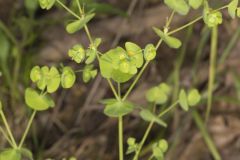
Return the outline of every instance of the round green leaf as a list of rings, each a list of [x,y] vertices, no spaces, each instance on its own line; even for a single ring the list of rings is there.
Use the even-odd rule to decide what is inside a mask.
[[[194,106],[198,104],[201,99],[201,96],[198,91],[199,90],[193,89],[189,92],[188,97],[188,103],[190,106]]]
[[[0,160],[21,160],[21,155],[19,151],[20,150],[10,148],[8,149],[6,149],[0,153]]]
[[[27,88],[25,91],[25,101],[28,106],[33,109],[39,111],[47,110],[50,107],[54,107],[54,102],[49,96],[45,95],[41,95],[36,91],[30,88]]]
[[[186,0],[164,0],[164,2],[168,7],[172,9],[178,13],[182,15],[186,15],[189,11],[190,7],[188,5],[185,1]]]
[[[128,102],[124,102],[118,101],[117,102],[110,104],[105,107],[104,112],[107,116],[112,117],[118,117],[126,115],[133,111],[135,107],[132,103]]]
[[[182,89],[180,92],[179,97],[179,101],[180,105],[183,110],[188,111],[189,108],[188,103],[188,99],[185,91]]]
[[[41,8],[43,9],[47,9],[48,10],[52,8],[55,3],[55,0],[38,0]]]
[[[45,66],[41,68],[41,73],[40,71],[41,75],[41,78],[37,81],[37,85],[40,90],[44,90],[46,88],[47,84],[49,70],[50,69],[46,66]]]
[[[74,85],[76,78],[76,76],[74,72],[71,67],[65,67],[64,66],[63,71],[61,78],[61,84],[63,88],[70,88]]]
[[[156,56],[156,49],[154,45],[153,44],[149,44],[145,47],[144,52],[144,57],[146,61],[150,61],[153,60]]]
[[[85,62],[86,64],[90,64],[93,63],[96,58],[96,54],[98,54],[95,52],[98,52],[92,49],[88,49],[86,52],[87,57],[88,57]]]
[[[228,12],[230,16],[234,19],[236,17],[236,13],[238,5],[239,0],[233,0],[229,3],[228,8]]]
[[[154,87],[150,89],[149,89],[146,94],[146,98],[148,101],[149,102],[153,102],[158,104],[162,104],[166,103],[166,102],[168,98],[166,94],[161,90],[160,89],[159,87]]]
[[[153,153],[154,157],[158,159],[159,160],[163,160],[164,155],[163,154],[162,150],[158,147],[154,147],[153,149]]]
[[[60,84],[61,79],[60,76],[60,75],[56,67],[51,67],[51,68],[48,75],[49,75],[47,82],[47,89],[48,93],[52,93],[56,91],[58,88]]]
[[[30,73],[30,79],[34,82],[36,82],[40,80],[42,76],[41,70],[39,66],[34,66],[36,67],[33,67]]]
[[[166,95],[169,95],[171,91],[171,87],[165,83],[161,83],[158,87],[159,87],[159,89],[163,91]]]
[[[192,8],[197,9],[203,4],[203,0],[188,0],[189,5],[190,5]]]
[[[137,44],[130,42],[126,42],[125,45],[126,50],[128,55],[133,62],[137,68],[140,68],[143,64],[143,57],[142,50]]]
[[[168,142],[165,140],[163,139],[158,142],[158,146],[162,151],[163,153],[167,151],[168,147]]]

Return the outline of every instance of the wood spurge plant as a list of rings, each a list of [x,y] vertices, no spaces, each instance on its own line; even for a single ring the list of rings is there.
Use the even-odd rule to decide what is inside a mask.
[[[165,26],[161,27],[153,26],[153,30],[159,38],[157,44],[150,43],[145,46],[141,46],[133,42],[125,42],[125,46],[118,46],[103,53],[98,49],[102,42],[102,39],[93,37],[87,25],[95,16],[94,10],[85,11],[84,4],[78,0],[74,0],[78,7],[78,12],[69,8],[64,3],[59,0],[38,0],[39,4],[42,9],[49,10],[57,4],[62,7],[75,19],[66,25],[66,32],[73,34],[84,28],[89,40],[88,46],[78,43],[70,48],[67,54],[71,60],[85,67],[76,70],[69,66],[60,65],[58,66],[34,66],[30,73],[30,78],[34,86],[25,89],[25,102],[31,111],[31,116],[22,137],[19,142],[13,137],[13,131],[10,127],[6,119],[4,112],[4,107],[0,101],[0,116],[3,126],[0,127],[1,133],[8,142],[10,147],[5,149],[0,152],[0,160],[13,160],[34,159],[32,152],[24,145],[25,140],[31,127],[31,125],[37,113],[43,111],[53,108],[55,103],[51,95],[56,92],[59,88],[68,89],[72,87],[75,83],[78,71],[82,73],[82,80],[86,83],[94,79],[99,74],[106,80],[111,89],[113,96],[107,99],[103,99],[101,102],[105,107],[103,113],[110,118],[117,118],[118,122],[118,128],[119,160],[123,160],[125,155],[132,155],[132,160],[138,160],[142,150],[154,124],[156,124],[162,127],[167,127],[164,116],[179,106],[184,111],[195,112],[194,107],[198,105],[201,100],[201,95],[197,88],[180,89],[177,93],[178,97],[171,102],[174,88],[169,84],[161,82],[146,91],[145,96],[148,106],[141,106],[130,101],[128,98],[144,72],[151,62],[156,60],[159,48],[162,43],[173,49],[179,49],[182,45],[181,38],[174,37],[174,34],[188,27],[201,20],[202,20],[211,31],[211,42],[209,75],[208,90],[208,99],[205,119],[207,123],[211,110],[214,84],[215,79],[218,38],[218,28],[223,22],[222,10],[227,9],[231,18],[240,17],[240,9],[238,5],[238,0],[233,0],[228,4],[216,9],[211,8],[208,0],[164,0],[165,5],[173,12],[167,19]],[[123,133],[124,127],[124,117],[132,113],[133,111],[138,113],[139,117],[149,124],[141,139],[135,138],[134,135],[126,140],[127,148],[124,150],[124,137]],[[202,10],[202,14],[197,18],[182,26],[173,30],[171,24],[175,14],[187,15],[191,9],[197,10]],[[168,148],[168,142],[164,139],[160,139],[152,144],[152,152],[148,159],[163,160]],[[211,151],[215,160],[222,159],[214,148]],[[121,88],[122,85],[131,83],[125,93]]]

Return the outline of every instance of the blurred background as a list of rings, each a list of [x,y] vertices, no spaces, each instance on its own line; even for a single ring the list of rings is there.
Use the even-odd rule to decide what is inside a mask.
[[[83,30],[72,35],[67,34],[65,27],[72,17],[58,5],[49,11],[41,10],[39,6],[34,4],[38,0],[30,0],[34,3],[30,6],[23,0],[0,0],[0,98],[3,103],[5,112],[11,127],[14,128],[14,135],[18,141],[24,131],[31,112],[25,105],[23,96],[25,88],[31,84],[29,76],[31,68],[35,65],[59,66],[62,64],[71,66],[76,70],[84,67],[71,61],[67,54],[68,50],[75,44],[81,44],[87,47],[89,43],[86,35]],[[99,75],[93,80],[87,84],[83,82],[81,74],[79,74],[75,86],[68,90],[60,90],[53,95],[56,105],[53,109],[38,113],[25,143],[34,153],[35,159],[40,160],[50,158],[58,160],[73,156],[80,160],[118,160],[117,125],[117,120],[106,117],[103,113],[104,106],[99,103],[100,99],[113,97],[111,90],[105,80]],[[219,37],[216,80],[214,86],[214,101],[210,118],[206,125],[208,131],[221,155],[223,160],[240,160],[240,45],[239,38],[240,34],[239,19],[232,20],[224,9],[223,14],[224,19],[223,23],[219,28]],[[159,48],[157,57],[146,70],[129,98],[133,102],[143,106],[147,104],[144,93],[151,87],[160,83],[165,82],[173,87],[172,101],[178,92],[180,87],[188,88],[195,87],[199,89],[203,96],[202,103],[196,107],[197,113],[204,118],[206,106],[210,42],[210,31],[201,20],[199,22],[174,35],[183,41],[183,47],[178,50],[170,49],[164,44]],[[108,50],[117,46],[123,46],[126,41],[135,42],[143,48],[148,43],[156,44],[159,39],[152,30],[153,26],[162,28],[172,12],[159,0],[82,0],[87,10],[94,10],[96,17],[88,24],[90,31],[94,37],[101,37],[103,41],[99,50],[104,53]],[[150,144],[161,138],[166,138],[171,146],[166,155],[166,160],[211,160],[212,157],[193,116],[191,112],[184,112],[178,108],[163,118],[169,123],[167,129],[155,125],[143,149],[140,160],[145,160],[151,152]],[[135,112],[124,118],[124,134],[125,143],[128,137],[133,136],[139,141],[143,135],[148,124],[141,119]],[[178,28],[202,14],[200,10],[192,11],[186,16],[175,15],[169,30]],[[211,5],[214,9],[224,5],[229,1],[216,0]],[[62,0],[68,6],[76,10],[76,4],[69,0]],[[0,150],[8,144],[0,134]],[[124,84],[123,93],[127,90],[130,84]],[[129,154],[125,159],[130,159]],[[123,148],[127,148],[126,142]]]

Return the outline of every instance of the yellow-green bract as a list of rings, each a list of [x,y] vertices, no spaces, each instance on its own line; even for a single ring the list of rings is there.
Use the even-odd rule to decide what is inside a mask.
[[[189,11],[190,7],[188,5],[185,1],[186,0],[164,0],[164,2],[168,7],[172,9],[178,13],[182,15],[186,15]]]
[[[115,81],[121,83],[125,82],[132,78],[137,72],[137,69],[141,67],[143,64],[143,54],[141,48],[137,45],[131,42],[128,42],[125,44],[126,50],[120,47],[113,49],[104,54],[100,57],[100,69],[101,73],[104,78],[111,78]]]
[[[146,61],[150,61],[154,59],[156,56],[156,49],[154,45],[153,44],[150,44],[146,45],[146,46],[144,50],[144,57]]]
[[[167,127],[167,125],[164,121],[157,117],[157,116],[147,109],[143,109],[140,113],[141,118],[146,121],[150,122],[153,121],[160,125],[164,127]]]
[[[239,0],[233,0],[229,3],[228,8],[228,12],[231,17],[234,18],[236,17],[237,9]]]
[[[61,84],[63,88],[71,88],[75,82],[76,78],[76,76],[74,72],[71,67],[65,67],[64,66],[63,71],[61,78]]]
[[[54,107],[55,104],[53,100],[46,94],[41,94],[33,89],[31,88],[27,88],[25,91],[25,101],[28,106],[33,109],[39,111],[47,110],[50,107]]]
[[[55,0],[38,0],[41,8],[43,9],[47,9],[48,10],[52,8],[55,3]]]

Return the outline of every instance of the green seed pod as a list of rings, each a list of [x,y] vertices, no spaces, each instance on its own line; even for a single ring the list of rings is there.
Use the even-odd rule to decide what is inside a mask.
[[[156,49],[153,44],[149,44],[145,47],[144,52],[144,57],[146,61],[150,61],[154,59],[156,56]]]
[[[69,50],[68,54],[72,59],[73,60],[77,63],[81,63],[85,58],[86,53],[85,52],[84,47],[83,49],[82,45],[76,45],[74,46],[73,47],[73,48]]]
[[[55,0],[39,0],[40,7],[43,9],[47,9],[48,10],[52,8],[55,3]]]

